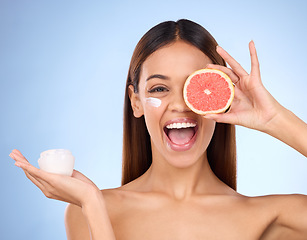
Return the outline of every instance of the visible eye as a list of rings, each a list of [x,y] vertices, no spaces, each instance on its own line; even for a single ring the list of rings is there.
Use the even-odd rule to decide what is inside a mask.
[[[160,92],[164,92],[168,91],[168,89],[164,87],[160,86],[156,87],[147,91],[150,93]]]

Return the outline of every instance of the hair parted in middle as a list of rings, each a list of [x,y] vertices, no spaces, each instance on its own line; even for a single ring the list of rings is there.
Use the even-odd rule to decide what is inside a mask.
[[[217,43],[211,34],[204,28],[200,25],[190,20],[182,19],[177,21],[168,21],[160,23],[149,30],[139,41],[135,49],[131,60],[126,84],[124,104],[123,143],[122,185],[134,180],[146,172],[152,163],[152,156],[150,136],[146,126],[144,116],[138,118],[134,117],[129,96],[129,86],[132,85],[135,93],[138,93],[138,88],[141,69],[143,63],[150,55],[162,47],[177,41],[183,41],[196,47],[211,59],[214,64],[226,66],[225,62],[216,51]],[[219,179],[236,191],[236,151],[235,128],[232,124],[217,123],[215,129],[213,136],[207,150],[207,155],[210,166],[212,170]]]

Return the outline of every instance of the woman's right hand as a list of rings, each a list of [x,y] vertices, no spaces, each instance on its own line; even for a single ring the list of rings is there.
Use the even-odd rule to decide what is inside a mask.
[[[94,183],[80,172],[74,170],[71,177],[67,176],[49,173],[32,166],[22,154],[17,150],[13,150],[9,157],[13,158],[16,162],[15,165],[22,168],[28,178],[43,192],[46,197],[74,204],[81,207],[88,224],[90,231],[91,239],[94,240],[102,239],[111,240],[115,240],[115,236],[111,224],[104,201],[103,195]]]
[[[30,164],[26,158],[21,154],[21,152],[15,149],[11,153],[9,156],[16,161],[15,165],[22,168],[28,178],[43,192],[46,197],[74,204],[82,207],[96,194],[101,192],[94,183],[80,172],[73,170],[73,173],[71,177],[57,174],[50,173],[39,169]]]

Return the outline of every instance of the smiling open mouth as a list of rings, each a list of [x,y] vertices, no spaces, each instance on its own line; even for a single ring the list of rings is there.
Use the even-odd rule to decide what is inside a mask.
[[[168,142],[170,146],[173,150],[180,151],[184,151],[190,149],[195,141],[195,139],[198,127],[196,122],[187,120],[182,120],[180,121],[175,121],[168,124],[164,127],[164,131],[167,137]]]

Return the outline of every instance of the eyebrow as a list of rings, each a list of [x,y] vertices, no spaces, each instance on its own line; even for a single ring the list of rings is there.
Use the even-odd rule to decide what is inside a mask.
[[[158,78],[163,80],[167,80],[171,79],[167,76],[159,74],[152,74],[154,75],[150,75],[146,80],[147,81],[151,80],[149,79]]]

